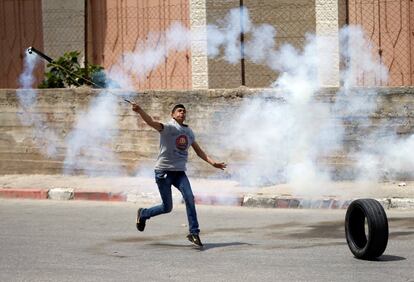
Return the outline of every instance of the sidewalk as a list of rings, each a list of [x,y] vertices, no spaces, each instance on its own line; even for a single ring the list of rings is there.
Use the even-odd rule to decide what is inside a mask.
[[[297,185],[282,184],[264,187],[243,186],[232,180],[200,179],[190,178],[197,204],[223,205],[270,208],[346,208],[353,199],[362,198],[374,198],[380,201],[386,209],[400,208],[404,209],[414,209],[414,182],[393,182],[381,183],[359,182],[333,182],[316,185],[308,185],[300,190]],[[137,202],[141,204],[152,204],[159,203],[160,199],[156,185],[152,177],[95,177],[51,175],[5,175],[0,177],[0,198],[19,198],[65,200],[93,200]],[[173,198],[175,203],[182,203],[181,195],[177,189],[173,189]]]

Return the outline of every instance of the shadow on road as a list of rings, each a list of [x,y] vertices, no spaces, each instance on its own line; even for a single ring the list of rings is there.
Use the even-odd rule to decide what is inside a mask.
[[[379,262],[383,262],[398,261],[406,260],[406,258],[405,257],[390,255],[383,255],[377,258],[369,259],[365,259],[369,261]]]
[[[382,256],[376,259],[375,261],[380,261],[384,262],[391,261],[397,261],[406,260],[406,258],[404,257],[392,255],[382,255]]]
[[[175,248],[190,248],[195,249],[199,251],[206,251],[210,249],[219,248],[223,248],[233,246],[239,246],[243,245],[247,246],[251,246],[252,244],[245,243],[241,242],[237,242],[217,243],[205,243],[203,247],[198,247],[194,245],[175,244],[158,242],[156,243],[150,243],[149,245],[153,246]]]
[[[252,244],[240,242],[230,242],[226,243],[208,243],[204,244],[203,248],[199,250],[201,250],[204,251],[215,248],[222,248],[232,246],[240,246],[242,245],[247,246],[251,246]]]

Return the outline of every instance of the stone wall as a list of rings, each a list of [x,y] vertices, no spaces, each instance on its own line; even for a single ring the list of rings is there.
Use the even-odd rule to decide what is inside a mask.
[[[15,90],[0,89],[0,170],[1,174],[26,173],[54,174],[63,172],[63,162],[66,151],[64,140],[68,136],[80,114],[87,110],[91,102],[100,92],[86,88],[76,89],[49,89],[39,90],[35,106],[29,109],[21,109]],[[184,103],[189,110],[187,121],[192,126],[201,145],[205,148],[208,142],[210,146],[219,146],[220,138],[211,139],[209,133],[214,131],[221,137],[227,133],[220,131],[220,124],[212,122],[226,117],[229,113],[224,110],[229,104],[235,106],[242,101],[235,90],[216,91],[212,90],[199,90],[197,91],[154,91],[141,93],[135,100],[151,115],[158,120],[167,122],[170,118],[170,111],[175,103]],[[119,121],[119,127],[115,134],[111,128],[109,134],[113,134],[112,148],[120,160],[123,168],[132,174],[140,169],[153,168],[158,151],[159,137],[157,132],[148,126],[131,111],[130,105],[119,99],[119,106],[116,115]],[[51,140],[44,140],[44,133],[49,129],[56,133],[58,141],[56,157],[48,157],[40,151],[45,151],[45,146]],[[192,166],[188,168],[191,174],[201,172],[208,174],[215,170],[198,158],[191,151]],[[40,120],[40,125],[31,124],[23,125],[21,119],[27,110],[32,119]],[[102,164],[102,170],[106,170],[111,164]],[[117,96],[123,93],[111,92]]]
[[[0,174],[26,173],[53,174],[62,173],[63,162],[66,151],[64,138],[68,136],[80,113],[84,112],[98,92],[87,88],[77,89],[55,89],[39,90],[36,106],[29,109],[21,109],[15,90],[0,89]],[[188,110],[187,120],[193,129],[200,145],[215,159],[232,163],[233,167],[244,157],[222,148],[229,148],[225,137],[232,133],[227,131],[233,121],[232,117],[249,98],[258,95],[258,90],[242,88],[238,89],[219,90],[169,91],[152,91],[139,94],[135,99],[151,116],[160,121],[168,121],[171,107],[177,103],[184,103]],[[365,132],[381,124],[388,124],[387,132],[394,133],[404,136],[414,133],[414,88],[391,88],[387,89],[379,89],[378,108],[371,116],[359,116],[359,123],[347,123],[346,117],[342,117],[345,124],[344,151],[331,156],[328,160],[332,166],[340,169],[351,164],[345,153],[357,147]],[[118,109],[115,115],[119,120],[117,129],[110,129],[113,150],[120,160],[121,165],[130,175],[141,169],[152,169],[158,150],[158,133],[149,127],[131,111],[130,105],[119,99]],[[193,150],[190,151],[189,175],[210,176],[216,171],[194,155]],[[48,129],[56,133],[57,152],[53,158],[41,153],[42,148],[50,141],[43,138]],[[322,90],[318,97],[328,104],[335,100],[336,87]],[[42,126],[37,126],[37,135],[32,124],[23,125],[20,118],[28,112],[40,122]],[[271,103],[281,103],[279,97],[269,93],[267,100]],[[103,163],[98,169],[111,169],[111,164]],[[112,92],[113,95],[122,95],[122,92]],[[90,124],[91,129],[96,125]],[[267,92],[271,90],[261,90]]]

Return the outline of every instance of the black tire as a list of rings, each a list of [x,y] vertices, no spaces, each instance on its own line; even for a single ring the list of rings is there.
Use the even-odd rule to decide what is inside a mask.
[[[360,259],[372,259],[381,256],[384,252],[387,246],[389,233],[387,216],[381,204],[377,201],[373,199],[359,199],[352,202],[347,209],[345,221],[345,227],[346,239],[349,247],[354,256]],[[368,234],[366,234],[365,227],[365,221],[367,224]]]

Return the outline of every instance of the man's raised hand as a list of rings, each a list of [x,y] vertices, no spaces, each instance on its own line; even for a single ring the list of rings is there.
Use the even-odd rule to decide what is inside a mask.
[[[135,102],[131,102],[132,108],[132,109],[134,112],[138,112],[140,107]]]
[[[223,162],[219,163],[215,163],[212,165],[216,168],[223,170],[227,167],[227,164]]]

